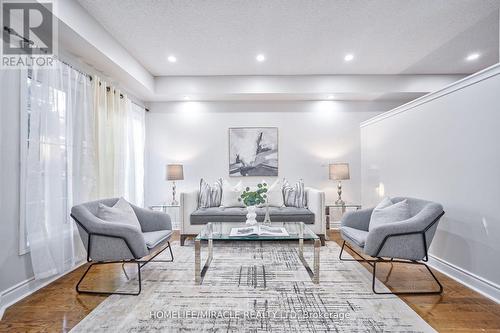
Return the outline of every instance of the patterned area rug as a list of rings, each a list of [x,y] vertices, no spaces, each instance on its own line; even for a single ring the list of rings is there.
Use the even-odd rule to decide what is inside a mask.
[[[338,258],[340,248],[335,242],[327,242],[327,246],[321,247],[320,284],[314,285],[298,257],[296,243],[246,242],[214,243],[214,257],[202,285],[194,285],[194,247],[192,242],[183,247],[173,245],[174,263],[150,263],[143,268],[143,288],[140,296],[110,296],[70,332],[199,332],[203,331],[214,332],[435,332],[432,328],[402,301],[397,296],[375,295],[371,292],[371,274],[357,262],[341,262]],[[305,256],[312,266],[312,245],[305,244]],[[138,280],[131,279],[121,290],[134,289]],[[379,283],[378,290],[384,290],[384,286]],[[202,247],[202,254],[206,254],[206,248]],[[161,255],[168,256],[168,250]]]

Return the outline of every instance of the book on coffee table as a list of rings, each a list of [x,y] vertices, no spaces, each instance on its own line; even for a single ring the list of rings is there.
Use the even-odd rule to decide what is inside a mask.
[[[257,225],[253,226],[235,228],[232,228],[229,237],[238,237],[259,236],[274,236],[272,237],[281,236],[286,237],[290,235],[284,227],[277,227],[261,225]]]

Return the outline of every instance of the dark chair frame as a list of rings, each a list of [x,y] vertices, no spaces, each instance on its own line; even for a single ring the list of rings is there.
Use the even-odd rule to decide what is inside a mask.
[[[92,243],[92,236],[99,236],[122,239],[127,246],[131,254],[136,258],[138,257],[133,250],[125,238],[118,236],[90,232],[73,214],[69,214],[74,220],[88,235],[87,254],[86,260],[90,264],[78,282],[75,288],[78,293],[87,294],[114,295],[125,295],[138,296],[142,290],[142,284],[141,269],[147,264],[151,262],[173,262],[174,258],[171,246],[170,241],[166,241],[167,246],[164,247],[147,260],[137,259],[122,260],[110,261],[93,261],[90,256]],[[80,290],[80,285],[93,266],[97,265],[112,264],[116,264],[121,262],[122,266],[122,270],[128,279],[128,275],[124,268],[125,264],[137,264],[138,284],[138,291],[133,293],[128,292],[84,290]],[[165,260],[152,260],[168,248],[169,250],[171,259]]]
[[[365,262],[372,267],[372,292],[379,295],[432,295],[441,294],[443,291],[443,286],[427,264],[428,260],[427,240],[425,234],[445,213],[443,210],[425,229],[414,232],[410,232],[391,234],[385,237],[377,250],[376,254],[372,257],[376,259],[368,259],[359,253],[354,249],[344,240],[339,256],[340,261],[350,261]],[[427,269],[439,287],[439,289],[434,291],[410,291],[380,292],[375,289],[376,271],[376,265],[379,263],[390,263],[391,267],[388,276],[391,274],[393,263],[399,263],[417,265],[422,265]],[[379,255],[388,239],[392,237],[411,235],[415,235],[416,234],[422,235],[422,242],[425,255],[421,261],[415,260],[400,259],[396,258],[385,259],[379,256]],[[346,246],[358,256],[362,259],[350,259],[342,258],[342,254]]]

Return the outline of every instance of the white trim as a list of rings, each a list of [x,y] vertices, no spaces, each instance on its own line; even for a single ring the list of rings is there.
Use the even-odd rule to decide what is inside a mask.
[[[404,112],[408,111],[416,107],[427,103],[431,101],[480,82],[489,78],[500,74],[500,62],[483,70],[466,77],[451,84],[439,90],[432,92],[407,103],[369,119],[360,124],[360,128],[362,128],[398,114]]]
[[[69,273],[78,268],[86,263],[86,261],[83,261],[64,273],[57,275],[53,277],[41,280],[36,280],[32,277],[17,284],[5,290],[0,293],[0,321],[2,318],[4,313],[7,308],[40,289],[48,285],[63,276]]]
[[[433,268],[471,289],[500,304],[500,286],[497,284],[459,267],[429,253],[429,260],[428,264]]]

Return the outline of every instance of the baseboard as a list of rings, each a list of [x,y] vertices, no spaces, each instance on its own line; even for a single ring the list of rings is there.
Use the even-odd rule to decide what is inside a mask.
[[[4,313],[7,308],[40,289],[44,287],[53,282],[59,278],[67,274],[85,264],[87,262],[82,262],[71,269],[63,273],[50,278],[45,279],[41,280],[36,280],[32,277],[21,282],[1,292],[0,297],[0,320],[2,319]]]
[[[433,268],[471,289],[500,304],[500,286],[490,281],[476,275],[431,254],[430,253],[428,265]]]

